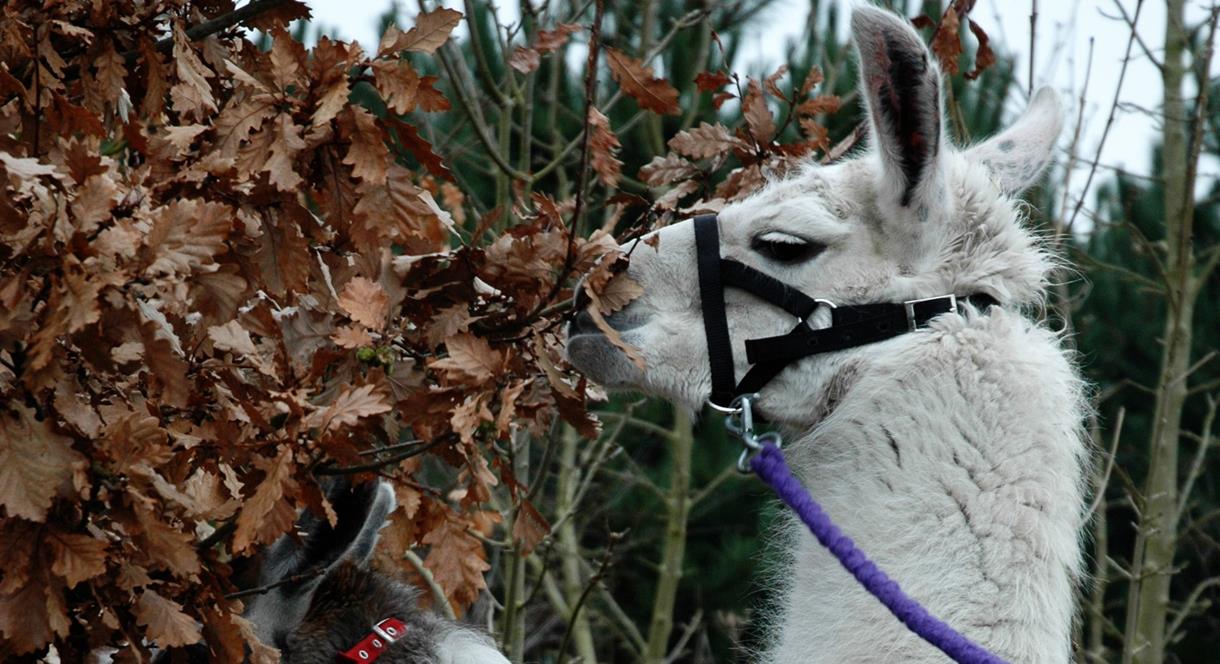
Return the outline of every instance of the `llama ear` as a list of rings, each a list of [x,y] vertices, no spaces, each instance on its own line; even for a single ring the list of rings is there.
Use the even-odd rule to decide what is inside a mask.
[[[1062,109],[1058,94],[1050,87],[1042,87],[1034,94],[1026,110],[1012,126],[987,141],[964,151],[968,161],[980,163],[986,166],[996,183],[1006,192],[1013,195],[1019,194],[1037,181],[1050,161],[1054,147],[1062,126]]]
[[[308,512],[303,513],[298,524],[298,532],[302,533],[304,546],[302,563],[305,568],[330,568],[344,559],[362,563],[371,556],[380,531],[396,504],[394,491],[388,484],[380,480],[352,486],[345,478],[324,485],[324,492],[336,515],[335,525]]]
[[[918,34],[904,19],[887,11],[870,7],[858,7],[853,12],[851,23],[854,40],[860,61],[861,85],[870,119],[874,150],[879,154],[883,165],[880,184],[881,191],[896,204],[902,207],[921,208],[919,218],[926,218],[928,206],[945,200],[940,192],[943,182],[941,158],[942,137],[940,75],[935,61]]]
[[[363,562],[371,556],[381,528],[396,505],[394,493],[390,486],[380,480],[353,486],[345,477],[324,483],[323,490],[337,517],[335,525],[308,511],[302,513],[296,525],[296,534],[290,533],[281,537],[264,552],[258,584],[271,590],[250,597],[244,614],[254,625],[260,640],[268,644],[275,644],[304,620],[314,592],[327,572],[341,561]]]

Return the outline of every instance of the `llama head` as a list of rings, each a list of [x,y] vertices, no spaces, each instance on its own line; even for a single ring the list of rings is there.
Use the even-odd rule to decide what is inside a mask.
[[[1019,306],[1039,301],[1051,260],[1022,225],[1015,196],[1038,179],[1049,159],[1061,125],[1058,97],[1049,89],[1040,90],[1015,125],[983,143],[960,152],[950,145],[943,128],[940,74],[933,56],[906,21],[883,10],[862,7],[855,10],[851,21],[870,128],[870,149],[858,157],[829,166],[810,165],[742,201],[725,207],[719,215],[721,255],[748,264],[814,296],[838,303],[893,302],[940,295],[986,293],[1003,304]],[[607,321],[642,353],[647,369],[637,368],[580,315],[569,329],[568,354],[575,365],[609,388],[639,389],[696,409],[710,393],[711,386],[698,283],[693,222],[687,221],[658,230],[659,242],[623,247],[632,254],[628,274],[643,286],[644,294]],[[801,425],[809,418],[810,402],[826,391],[831,376],[866,348],[808,358],[789,367],[762,396],[772,418]],[[738,378],[746,371],[744,340],[787,333],[795,322],[788,314],[742,291],[728,289],[726,305]],[[829,323],[828,311],[820,311],[808,322],[818,328]],[[785,393],[792,403],[777,403]]]
[[[259,573],[259,587],[282,583],[266,593],[254,596],[247,600],[245,617],[252,622],[259,640],[266,644],[282,648],[288,635],[298,628],[305,619],[317,590],[329,573],[345,562],[364,563],[372,555],[379,531],[396,505],[393,489],[386,482],[376,481],[353,486],[344,479],[326,485],[325,492],[337,518],[334,526],[308,511],[303,512],[296,526],[296,532],[283,535],[265,551]],[[295,577],[300,580],[283,583]]]

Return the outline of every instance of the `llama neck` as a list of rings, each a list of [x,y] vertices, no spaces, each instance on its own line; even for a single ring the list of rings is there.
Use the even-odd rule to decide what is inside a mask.
[[[840,527],[910,595],[957,630],[1012,662],[1067,662],[1073,584],[1078,566],[1077,538],[1082,501],[1078,382],[1052,335],[1002,313],[989,320],[950,320],[946,327],[959,329],[911,336],[876,356],[902,359],[863,364],[827,418],[790,446],[789,458],[797,474]],[[943,656],[905,629],[808,535],[794,524],[793,572],[777,650],[768,661],[944,661]]]

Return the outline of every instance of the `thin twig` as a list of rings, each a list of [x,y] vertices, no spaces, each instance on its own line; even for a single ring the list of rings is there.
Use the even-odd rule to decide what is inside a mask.
[[[597,0],[595,7],[595,14],[590,36],[584,85],[584,111],[580,159],[572,218],[569,230],[566,267],[570,265],[574,250],[575,238],[580,229],[581,220],[585,205],[586,189],[590,172],[591,148],[590,114],[596,106],[597,67],[601,44],[601,25],[604,13],[604,0]]]
[[[256,17],[285,3],[288,0],[254,0],[248,4],[222,15],[189,28],[185,32],[186,36],[193,41],[202,39]],[[155,49],[160,52],[168,52],[173,50],[173,36],[156,41]],[[129,67],[137,62],[140,53],[137,49],[124,53],[125,64]]]
[[[1209,29],[1201,53],[1196,54],[1196,78],[1201,87],[1196,98],[1194,113],[1188,124],[1193,127],[1187,152],[1188,156],[1186,167],[1186,183],[1197,183],[1200,155],[1204,142],[1204,125],[1207,117],[1211,90],[1210,79],[1211,63],[1215,48],[1215,39],[1220,16],[1220,6],[1213,5],[1207,24]],[[1192,219],[1196,208],[1194,186],[1187,186],[1183,194],[1183,211],[1187,219]],[[1183,297],[1196,297],[1203,284],[1199,282],[1191,283],[1189,270],[1183,270],[1183,279],[1189,289],[1194,292],[1183,293]],[[1183,250],[1189,250],[1188,244],[1192,241],[1188,234],[1180,240]]]
[[[570,518],[575,515],[581,502],[591,486],[593,480],[603,465],[612,455],[613,450],[618,449],[617,439],[624,427],[623,422],[616,429],[603,439],[596,452],[592,462],[582,464],[586,469],[571,500],[570,507],[554,521],[547,536],[548,539],[553,538],[563,524]]]
[[[690,619],[669,655],[664,658],[663,664],[672,664],[680,658],[687,644],[702,623],[703,609],[700,607]]]
[[[697,25],[708,12],[708,10],[697,10],[690,11],[680,19],[676,20],[669,32],[640,60],[645,63],[649,63],[667,48],[669,43],[681,30]],[[624,91],[620,87],[605,103],[600,110],[605,114],[609,115],[611,111],[624,96]],[[562,152],[565,157],[584,140],[584,133],[583,128],[581,133],[572,139]],[[549,172],[557,166],[553,160],[535,174],[535,180],[544,172]],[[615,132],[622,133],[623,127],[618,127]]]
[[[1083,117],[1086,106],[1086,96],[1091,78],[1095,41],[1091,36],[1089,42],[1088,55],[1084,81],[1077,100],[1078,110],[1072,138],[1068,151],[1068,161],[1064,173],[1063,191],[1055,231],[1057,247],[1063,233],[1070,233],[1072,229],[1064,224],[1062,215],[1066,211],[1068,198],[1070,191],[1070,182],[1079,156],[1078,149],[1084,121]]]
[[[1180,375],[1175,377],[1168,385],[1172,386],[1185,381],[1192,375],[1209,363],[1217,356],[1218,351],[1213,350],[1198,360],[1189,367]]]
[[[1129,36],[1118,80],[1116,84],[1114,97],[1096,152],[1098,161],[1116,117],[1117,109],[1130,58],[1133,45],[1136,39],[1134,27]],[[1095,164],[1090,170],[1080,196],[1066,227],[1071,228],[1085,200],[1085,194],[1089,189],[1096,172]],[[1132,22],[1133,26],[1137,23],[1145,0],[1137,0]]]
[[[1194,588],[1181,608],[1176,614],[1173,620],[1167,628],[1167,639],[1170,643],[1175,641],[1175,635],[1185,621],[1189,616],[1195,604],[1205,591],[1215,586],[1220,586],[1220,576],[1216,576],[1207,579],[1200,583]]]
[[[735,465],[731,464],[723,469],[719,474],[699,490],[692,495],[690,500],[692,508],[713,493],[725,482],[736,477],[741,477],[741,473],[737,469]]]
[[[600,411],[596,413],[599,419],[606,419],[631,425],[632,427],[662,438],[668,441],[672,441],[674,436],[672,431],[654,423],[648,421],[633,417],[630,412],[625,413],[621,413],[606,411]]]
[[[1127,24],[1132,33],[1136,35],[1136,40],[1144,54],[1153,65],[1159,70],[1163,70],[1163,65],[1154,55],[1151,50],[1144,41],[1138,34],[1134,21],[1127,13],[1121,3],[1114,2],[1121,15],[1122,20]],[[1110,17],[1103,12],[1103,16]]]
[[[821,164],[828,164],[836,161],[842,157],[859,143],[863,138],[867,132],[867,123],[861,120],[853,129],[850,133],[832,147],[820,161]]]
[[[1220,379],[1216,379],[1191,387],[1187,392],[1188,396],[1193,396],[1205,392],[1210,392],[1220,387]]]
[[[568,626],[560,645],[558,657],[558,664],[564,664],[567,659],[567,651],[573,634],[572,629],[577,617],[589,595],[596,586],[598,586],[608,571],[611,563],[614,546],[624,534],[612,534],[597,570],[589,579],[577,601],[572,607],[568,622]],[[602,6],[602,0],[597,0],[598,7]]]
[[[1082,249],[1076,248],[1078,254],[1080,259],[1094,267],[1112,271],[1128,279],[1137,284],[1159,293],[1166,291],[1165,286],[1145,276],[1127,268],[1100,260],[1089,254]]]
[[[529,180],[529,175],[521,172],[511,166],[500,152],[498,146],[487,133],[486,124],[476,111],[477,106],[465,88],[447,49],[448,44],[436,52],[458,97],[458,103],[472,124],[472,129],[489,154],[496,166],[506,175],[514,179],[523,180]]]
[[[426,445],[414,447],[408,450],[377,461],[358,465],[337,467],[328,465],[320,466],[314,470],[314,474],[323,476],[342,475],[348,475],[374,471],[397,464],[402,461],[429,451],[443,443],[449,442],[451,437],[441,436]]]
[[[483,83],[483,87],[493,98],[502,110],[507,109],[512,106],[512,101],[501,91],[499,85],[493,78],[483,45],[479,27],[475,24],[476,18],[476,10],[472,0],[465,0],[464,4],[470,44],[475,56],[476,69]],[[506,67],[506,76],[511,77],[511,69]],[[506,62],[508,53],[503,54]]]
[[[1036,32],[1038,12],[1038,5],[1037,0],[1031,0],[1031,11],[1029,19],[1030,25],[1030,44],[1029,55],[1028,78],[1028,95],[1031,99],[1034,89],[1035,67],[1036,41]]]
[[[1201,288],[1208,280],[1212,272],[1220,262],[1220,245],[1216,245],[1201,253],[1202,266],[1196,276],[1195,283],[1197,288]]]
[[[1104,499],[1105,495],[1105,490],[1114,467],[1116,458],[1116,452],[1125,419],[1125,408],[1120,408],[1118,413],[1110,447],[1107,457],[1105,470],[1098,483],[1094,500],[1086,512],[1085,521],[1090,520]]]
[[[454,610],[445,593],[430,569],[426,567],[423,560],[411,550],[406,550],[403,555],[403,559],[408,561],[424,581],[434,596],[435,604],[440,606],[442,611],[449,620],[453,621],[457,620]]]
[[[584,89],[584,111],[583,126],[580,137],[581,145],[581,153],[573,211],[569,228],[564,263],[550,290],[533,311],[525,317],[523,324],[527,325],[536,320],[539,313],[551,305],[553,300],[559,293],[572,270],[575,258],[575,242],[580,229],[580,220],[584,211],[585,195],[590,169],[591,154],[590,145],[590,112],[596,105],[597,64],[601,45],[601,25],[604,15],[604,0],[596,0],[594,20],[591,26]]]
[[[279,587],[312,579],[322,575],[327,572],[327,568],[319,566],[300,573],[288,576],[275,582],[252,588],[227,594],[225,596],[226,599],[237,599],[255,595],[261,595]]]
[[[1198,442],[1198,446],[1185,480],[1181,488],[1175,524],[1180,523],[1189,503],[1189,499],[1195,484],[1202,471],[1205,458],[1208,451],[1212,444],[1212,430],[1217,413],[1217,407],[1220,403],[1214,396],[1208,396],[1208,411],[1202,425],[1202,435]]]
[[[225,539],[235,531],[236,527],[236,518],[234,517],[219,526],[196,546],[198,550],[203,551],[211,547]]]
[[[372,456],[381,453],[397,452],[402,450],[415,448],[416,446],[425,445],[424,441],[416,439],[390,445],[373,448],[359,452],[358,456]]]

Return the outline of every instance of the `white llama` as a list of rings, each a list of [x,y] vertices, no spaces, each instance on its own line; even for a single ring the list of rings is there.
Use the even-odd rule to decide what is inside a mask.
[[[1079,575],[1085,453],[1081,431],[1083,386],[1056,334],[1023,316],[1022,310],[1040,304],[1053,261],[1022,223],[1015,195],[1036,180],[1049,158],[1061,125],[1059,101],[1051,90],[1040,90],[1013,128],[963,152],[951,148],[942,130],[941,83],[935,62],[916,32],[895,14],[859,7],[851,19],[871,128],[871,150],[857,158],[826,167],[812,166],[719,213],[721,253],[834,303],[901,302],[930,296],[987,294],[1000,304],[982,312],[964,303],[957,314],[940,315],[925,328],[878,343],[800,360],[762,389],[758,409],[784,433],[793,470],[845,532],[912,597],[972,640],[1013,663],[1049,664],[1069,661],[1073,585]],[[643,353],[647,368],[639,371],[582,317],[571,327],[567,353],[576,365],[607,387],[644,390],[697,410],[711,390],[692,223],[688,221],[661,230],[657,247],[635,246],[628,272],[646,292],[609,322]],[[946,662],[943,654],[909,633],[794,521],[783,614],[775,625],[773,644],[759,660],[783,663]],[[783,311],[739,290],[728,290],[725,299],[738,377],[747,370],[743,340],[787,333],[794,321]],[[829,313],[820,309],[810,325],[827,326]]]

